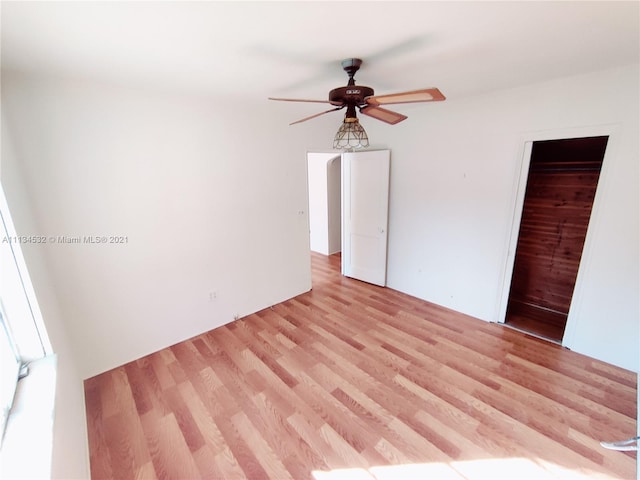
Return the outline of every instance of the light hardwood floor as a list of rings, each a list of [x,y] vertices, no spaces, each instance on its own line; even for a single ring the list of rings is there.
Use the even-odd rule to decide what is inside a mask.
[[[523,478],[635,478],[636,453],[603,450],[599,440],[622,440],[636,435],[636,378],[635,374],[498,325],[486,323],[393,291],[339,276],[339,257],[313,254],[313,291],[87,380],[85,386],[92,478],[137,479],[274,479]]]

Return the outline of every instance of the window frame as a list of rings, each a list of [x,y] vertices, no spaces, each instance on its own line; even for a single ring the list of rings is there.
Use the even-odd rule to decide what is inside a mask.
[[[4,438],[7,424],[16,393],[21,370],[23,366],[18,350],[10,330],[4,309],[2,300],[0,297],[0,346],[2,370],[2,375],[0,379],[1,392],[0,399],[0,405],[2,408],[2,413],[0,419],[0,449]]]
[[[5,434],[18,389],[18,381],[27,375],[29,363],[42,359],[54,353],[49,340],[24,258],[20,242],[8,206],[2,185],[0,185],[0,308],[2,320],[0,327],[0,340],[4,346],[2,354],[2,376],[0,383],[2,390],[0,401],[3,412],[0,421],[0,450],[4,444]],[[10,359],[10,353],[17,359],[14,364]],[[5,373],[5,359],[10,362]],[[5,350],[8,345],[9,352]]]

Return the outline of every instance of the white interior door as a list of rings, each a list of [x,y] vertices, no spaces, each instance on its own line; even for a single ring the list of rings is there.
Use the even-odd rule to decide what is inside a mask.
[[[342,257],[342,274],[346,276],[382,286],[386,286],[387,241],[390,153],[389,149],[376,151],[350,152],[342,154],[342,230],[343,234]]]

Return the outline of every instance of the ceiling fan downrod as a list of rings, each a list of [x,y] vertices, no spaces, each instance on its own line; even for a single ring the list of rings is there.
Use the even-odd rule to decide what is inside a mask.
[[[349,77],[348,86],[352,86],[355,85],[354,75],[359,69],[362,63],[362,60],[357,58],[352,58],[348,59],[344,59],[341,63],[343,70],[347,73]]]

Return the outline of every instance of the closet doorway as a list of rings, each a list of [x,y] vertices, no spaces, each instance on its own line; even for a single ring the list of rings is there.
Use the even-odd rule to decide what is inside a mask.
[[[521,220],[509,293],[505,321],[508,325],[560,343],[563,337],[601,169],[609,136],[592,137],[537,141],[533,142]]]

